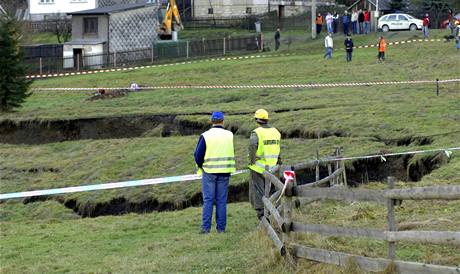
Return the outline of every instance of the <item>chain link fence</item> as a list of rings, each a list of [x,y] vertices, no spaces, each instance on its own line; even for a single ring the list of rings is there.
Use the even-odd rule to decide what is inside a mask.
[[[116,67],[124,67],[138,65],[179,61],[203,57],[232,55],[258,51],[261,49],[261,40],[262,38],[260,34],[237,37],[229,37],[214,39],[184,40],[174,41],[160,41],[152,45],[152,47],[127,51],[93,55],[77,54],[72,57],[68,58],[52,56],[48,57],[35,57],[25,58],[24,62],[27,64],[28,69],[27,73],[31,75],[44,74],[51,74]]]

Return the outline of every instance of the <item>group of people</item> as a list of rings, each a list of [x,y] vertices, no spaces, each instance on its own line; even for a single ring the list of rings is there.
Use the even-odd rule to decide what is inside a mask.
[[[342,22],[343,32],[346,36],[346,34],[350,33],[350,26],[351,28],[351,33],[356,34],[366,34],[370,33],[371,21],[371,13],[367,10],[359,10],[355,10],[350,14],[346,10],[342,16]],[[316,30],[317,34],[321,33],[324,23],[326,23],[327,31],[329,33],[337,33],[340,20],[340,17],[336,11],[332,15],[329,11],[324,18],[320,13],[317,14],[315,22],[316,24]]]
[[[202,174],[202,192],[203,200],[202,221],[200,234],[210,234],[212,223],[213,209],[215,204],[216,209],[215,213],[216,229],[218,233],[223,233],[226,231],[227,219],[227,201],[229,180],[231,173],[236,172],[236,164],[232,132],[224,128],[224,113],[217,111],[212,113],[211,118],[212,127],[200,136],[195,150],[194,157],[198,170],[198,174]],[[280,156],[280,147],[281,135],[279,131],[268,123],[269,119],[268,113],[265,109],[260,109],[255,112],[254,119],[258,127],[252,131],[249,142],[249,162],[248,167],[250,170],[249,193],[249,199],[259,219],[263,218],[264,208],[262,200],[265,188],[265,181],[262,173],[268,168],[272,168],[281,163]]]
[[[352,61],[352,56],[354,45],[353,41],[350,34],[348,33],[345,38],[344,43],[346,54],[346,59],[347,63]],[[332,58],[333,48],[333,43],[332,34],[328,33],[324,40],[325,51],[324,58],[328,59]],[[383,36],[380,36],[377,47],[378,51],[378,60],[381,62],[385,60],[385,52],[387,44]]]

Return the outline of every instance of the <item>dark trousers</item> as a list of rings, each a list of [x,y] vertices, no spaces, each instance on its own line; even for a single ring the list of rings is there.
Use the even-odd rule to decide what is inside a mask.
[[[279,39],[275,39],[275,50],[278,50],[280,46],[280,40]]]
[[[380,60],[384,61],[385,59],[385,52],[379,52],[378,56],[379,60]]]
[[[262,174],[260,174],[252,170],[250,170],[249,187],[249,200],[253,208],[256,210],[257,216],[259,219],[263,217],[264,209],[264,205],[262,199],[264,195],[265,189],[265,180]]]
[[[349,23],[343,23],[343,32],[346,36],[349,32]]]
[[[316,33],[319,34],[320,34],[322,29],[322,25],[320,24],[316,24]]]
[[[346,58],[347,62],[351,62],[352,60],[352,51],[347,51],[346,54]]]

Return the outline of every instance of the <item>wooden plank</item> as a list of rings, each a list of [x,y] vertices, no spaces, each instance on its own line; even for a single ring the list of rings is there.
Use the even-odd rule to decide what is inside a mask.
[[[341,167],[343,170],[342,174],[343,176],[343,182],[345,186],[348,186],[346,173],[345,162],[343,161],[341,161]]]
[[[264,171],[263,174],[263,176],[271,182],[276,188],[280,190],[283,189],[284,185],[276,176],[266,171]]]
[[[377,258],[373,258],[338,252],[321,249],[307,247],[299,245],[292,245],[294,252],[297,257],[304,258],[310,260],[341,266],[345,266],[350,259],[354,259],[361,269],[366,271],[379,272],[385,270],[389,263],[393,262],[396,265],[397,273],[407,274],[411,274],[415,273],[420,274],[460,274],[460,267],[454,267],[444,266],[402,261],[392,261],[387,259]]]
[[[351,202],[356,201],[364,201],[375,202],[380,204],[385,205],[387,200],[383,197],[383,191],[377,190],[354,189],[342,188],[315,188],[299,186],[294,188],[294,195],[309,198],[332,199],[330,200],[349,201]]]
[[[434,199],[451,200],[456,200],[460,199],[460,185],[453,185],[451,186],[446,186],[424,187],[417,187],[405,189],[397,189],[389,190],[385,191],[384,196],[389,199],[410,200],[430,200]]]
[[[275,246],[282,256],[283,256],[286,254],[286,250],[283,244],[279,238],[275,231],[268,222],[266,218],[264,216],[261,221],[264,226],[265,227],[269,237],[271,238]]]
[[[387,213],[388,231],[396,231],[395,211],[394,210],[394,200],[392,199],[388,199],[387,202]],[[388,244],[388,258],[392,260],[396,259],[396,243],[393,241],[389,241]],[[387,182],[388,180],[388,188],[392,190],[395,186],[395,178],[393,177],[388,177]]]
[[[300,204],[300,206],[307,205],[314,202],[322,200],[321,198],[309,198],[299,197],[298,200]]]
[[[320,175],[319,158],[319,151],[317,148],[316,153],[316,158],[315,175],[315,182],[317,182],[321,179],[319,179]]]
[[[386,240],[385,231],[381,230],[360,228],[350,228],[334,226],[330,225],[318,224],[305,224],[294,222],[293,225],[293,232],[302,232],[317,233],[322,235],[331,236],[336,236],[357,237],[355,238],[363,237],[378,240]]]
[[[262,198],[268,197],[270,196],[271,184],[271,183],[266,177],[265,180],[265,184],[264,195],[265,197]],[[268,217],[268,213],[269,213],[266,207],[264,209],[264,215],[267,219]]]
[[[456,246],[460,246],[460,232],[456,231],[398,231],[396,232],[390,231],[385,232],[387,240],[397,242],[401,241],[408,242],[424,243],[437,244],[447,244]]]
[[[271,215],[276,222],[277,225],[282,231],[284,222],[278,211],[273,205],[266,197],[262,197],[262,201],[263,201],[265,207]],[[268,214],[266,217],[268,218]]]
[[[280,194],[281,194],[281,190],[279,190],[275,192],[271,195],[269,199],[271,203],[273,203],[278,199]]]
[[[289,242],[290,230],[291,232],[292,217],[293,199],[292,195],[286,195],[283,198],[283,204],[282,202],[283,208],[283,216],[284,220],[282,238],[285,245]],[[285,193],[290,193],[292,194],[292,191],[293,185],[296,185],[296,182],[295,177],[292,183],[287,184]]]

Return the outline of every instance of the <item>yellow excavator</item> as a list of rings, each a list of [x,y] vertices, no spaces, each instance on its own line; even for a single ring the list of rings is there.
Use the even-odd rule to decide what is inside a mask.
[[[164,19],[163,20],[162,25],[158,31],[158,35],[161,40],[171,40],[172,38],[172,32],[181,30],[185,27],[183,27],[178,8],[175,0],[168,0],[168,3]]]

